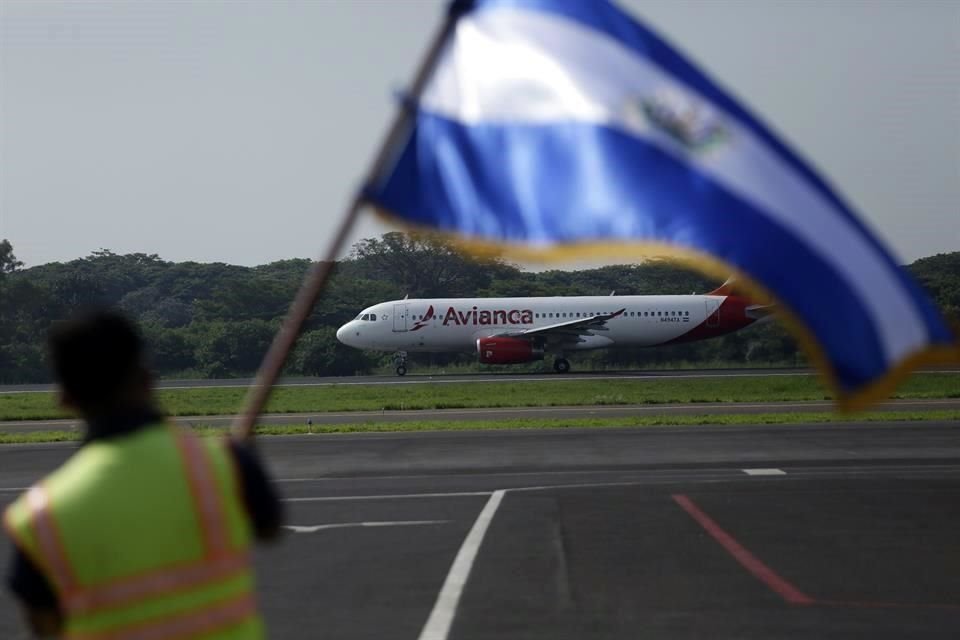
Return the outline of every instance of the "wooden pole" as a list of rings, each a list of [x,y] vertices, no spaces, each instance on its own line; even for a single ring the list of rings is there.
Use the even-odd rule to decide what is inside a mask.
[[[276,335],[260,366],[257,375],[246,396],[243,412],[234,419],[231,430],[233,439],[248,441],[252,439],[255,422],[263,409],[286,361],[302,330],[303,325],[327,283],[334,267],[336,258],[365,203],[362,194],[358,193],[353,199],[326,253],[320,261],[312,264],[290,308],[282,326]],[[431,43],[415,75],[408,99],[404,100],[382,143],[362,185],[367,186],[377,180],[392,161],[398,145],[409,132],[411,125],[411,116],[460,13],[456,2]]]

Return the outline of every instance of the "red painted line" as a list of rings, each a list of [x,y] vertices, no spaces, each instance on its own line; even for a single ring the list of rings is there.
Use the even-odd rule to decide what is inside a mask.
[[[799,605],[810,605],[815,603],[814,599],[805,594],[775,572],[755,556],[722,528],[693,502],[688,496],[681,494],[676,494],[671,497],[681,507],[698,523],[729,553],[747,570],[770,589],[779,595],[788,603]]]

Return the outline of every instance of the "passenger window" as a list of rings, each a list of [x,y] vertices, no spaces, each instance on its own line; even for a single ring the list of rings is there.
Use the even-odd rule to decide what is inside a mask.
[[[689,316],[690,314],[689,310],[688,312],[687,310],[685,313],[685,316]]]

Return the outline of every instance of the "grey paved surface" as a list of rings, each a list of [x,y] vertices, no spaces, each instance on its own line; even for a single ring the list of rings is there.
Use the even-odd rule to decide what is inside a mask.
[[[480,546],[447,637],[458,640],[498,638],[960,638],[960,562],[955,533],[960,527],[960,425],[955,423],[584,430],[327,436],[265,439],[261,447],[288,500],[290,524],[307,528],[258,553],[259,590],[273,638],[419,638],[454,559],[493,491],[507,489]],[[0,503],[70,455],[70,445],[0,447]],[[768,578],[759,578],[677,503],[682,495],[754,560],[808,600],[792,605]],[[0,600],[0,638],[16,638],[19,627],[10,600]],[[781,475],[747,475],[757,468],[776,469]]]

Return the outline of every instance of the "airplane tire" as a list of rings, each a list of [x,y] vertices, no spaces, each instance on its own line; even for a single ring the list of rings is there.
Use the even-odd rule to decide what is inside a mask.
[[[554,362],[553,366],[555,371],[562,374],[570,371],[570,365],[569,361],[563,358],[557,358]]]
[[[396,372],[398,376],[402,376],[406,375],[407,371],[406,367],[402,365],[398,365],[396,368]]]

